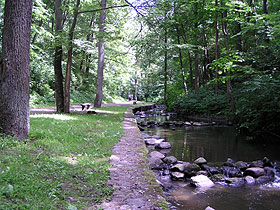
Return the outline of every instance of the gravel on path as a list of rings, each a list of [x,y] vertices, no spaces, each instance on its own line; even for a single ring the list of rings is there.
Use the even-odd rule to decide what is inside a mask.
[[[167,203],[165,199],[161,188],[156,181],[155,175],[151,170],[148,163],[146,147],[135,120],[130,107],[125,114],[125,117],[123,122],[124,134],[120,141],[113,148],[113,154],[110,159],[111,163],[113,166],[110,170],[110,176],[111,180],[108,182],[114,187],[114,192],[110,201],[103,202],[103,203],[100,207],[107,210],[152,210],[167,209]]]

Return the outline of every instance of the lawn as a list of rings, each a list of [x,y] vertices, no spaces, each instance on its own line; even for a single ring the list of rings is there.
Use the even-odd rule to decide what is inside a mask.
[[[108,161],[110,157],[112,148],[118,141],[122,135],[122,121],[124,117],[123,114],[128,107],[105,107],[98,110],[98,115],[83,115],[75,113],[66,115],[62,114],[48,114],[31,115],[30,120],[30,138],[23,142],[17,141],[10,137],[0,137],[0,209],[67,209],[71,210],[88,208],[94,206],[111,195],[113,191],[112,187],[105,185],[109,178],[109,171],[110,165]]]

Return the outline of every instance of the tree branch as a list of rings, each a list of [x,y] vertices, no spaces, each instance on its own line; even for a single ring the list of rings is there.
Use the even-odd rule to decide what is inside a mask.
[[[118,8],[131,6],[127,4],[125,5],[118,5],[109,7],[103,8],[92,10],[79,11],[79,14],[84,13],[88,13],[101,11],[105,9],[105,10],[109,9]]]

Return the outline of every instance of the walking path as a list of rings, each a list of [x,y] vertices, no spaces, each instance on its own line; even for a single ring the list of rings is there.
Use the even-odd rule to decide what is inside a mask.
[[[163,209],[162,207],[166,202],[163,196],[162,190],[157,183],[155,177],[154,173],[150,170],[147,157],[147,150],[143,139],[138,128],[130,107],[125,114],[125,118],[123,122],[124,134],[119,143],[114,146],[113,150],[113,154],[110,159],[113,166],[110,170],[110,178],[111,176],[110,184],[112,184],[114,188],[114,192],[111,201],[104,202],[101,207],[107,210],[152,210]]]

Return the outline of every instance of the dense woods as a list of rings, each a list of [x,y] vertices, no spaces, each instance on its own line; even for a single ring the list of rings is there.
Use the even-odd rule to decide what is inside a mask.
[[[104,0],[100,1],[82,0],[34,0],[31,30],[30,61],[30,103],[32,107],[38,104],[56,104],[58,112],[69,112],[70,103],[94,103],[96,107],[100,107],[101,103],[123,98],[127,99],[128,94],[133,94],[135,99],[167,104],[168,108],[182,115],[226,116],[232,119],[239,128],[254,136],[266,134],[279,138],[280,114],[280,87],[279,64],[280,38],[279,19],[280,1],[256,0],[162,0],[154,1]],[[2,60],[7,56],[5,45],[5,29],[4,14],[4,7],[9,1],[1,0],[0,23],[2,34],[1,38],[2,42],[1,48]],[[6,106],[1,96],[1,107]]]

